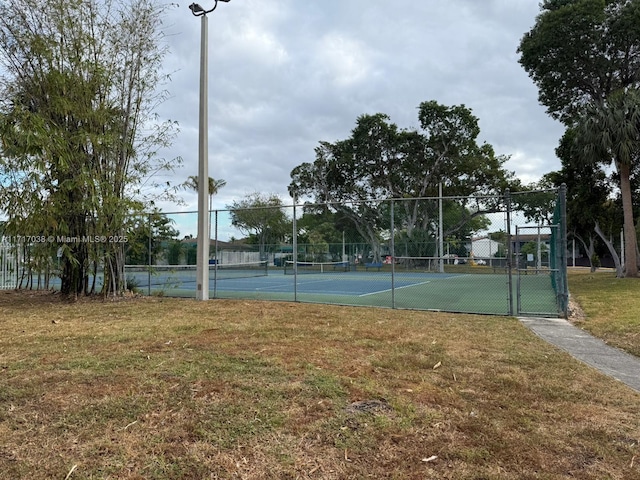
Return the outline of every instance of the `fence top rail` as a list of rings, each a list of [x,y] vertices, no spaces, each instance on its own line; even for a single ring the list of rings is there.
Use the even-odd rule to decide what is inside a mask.
[[[414,197],[407,198],[403,197],[378,198],[374,198],[363,200],[354,200],[319,202],[313,202],[309,201],[301,203],[297,202],[275,206],[266,206],[242,208],[233,208],[213,209],[208,212],[229,212],[237,210],[263,210],[300,207],[346,205],[358,205],[368,203],[405,202],[418,201],[457,200],[472,200],[477,201],[486,200],[505,199],[506,192],[501,194],[463,195],[450,196]],[[531,190],[515,192],[508,192],[512,196],[518,196],[545,193],[558,193],[559,189],[551,189]],[[186,211],[182,211],[162,212],[167,215],[198,214],[198,210],[190,210]],[[152,212],[143,212],[132,216],[148,216]]]

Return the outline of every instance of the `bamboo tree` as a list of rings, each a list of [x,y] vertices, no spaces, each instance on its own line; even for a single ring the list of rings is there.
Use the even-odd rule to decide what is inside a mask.
[[[142,184],[155,185],[151,178],[156,171],[171,168],[170,162],[156,158],[156,152],[171,141],[175,132],[175,123],[158,121],[153,111],[165,94],[158,88],[163,80],[160,69],[165,50],[159,28],[163,10],[154,0],[119,2],[112,0],[76,0],[68,2],[57,0],[8,0],[0,4],[0,58],[4,67],[4,102],[0,104],[0,134],[3,149],[0,170],[6,188],[0,198],[1,205],[9,216],[9,223],[16,233],[51,236],[55,240],[69,238],[78,241],[62,242],[62,292],[73,296],[91,291],[88,280],[90,266],[103,265],[105,274],[104,294],[123,292],[124,241],[128,215],[143,207],[146,199]],[[23,218],[32,226],[48,230],[24,231]]]

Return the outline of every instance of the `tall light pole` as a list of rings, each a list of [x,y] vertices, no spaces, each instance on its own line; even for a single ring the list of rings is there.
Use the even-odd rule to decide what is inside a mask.
[[[209,190],[208,185],[209,178],[208,169],[208,23],[207,14],[212,12],[216,9],[218,1],[227,2],[231,0],[215,0],[213,8],[206,10],[197,3],[192,3],[189,7],[193,15],[201,17],[201,41],[199,121],[199,157],[198,180],[198,231],[197,235],[196,300],[209,300],[209,253],[210,241],[208,201]]]

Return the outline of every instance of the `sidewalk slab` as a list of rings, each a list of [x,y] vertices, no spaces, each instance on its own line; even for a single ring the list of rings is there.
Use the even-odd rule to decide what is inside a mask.
[[[610,346],[564,319],[552,318],[520,317],[519,320],[541,338],[565,351],[577,359],[590,366],[640,392],[640,358],[636,357],[616,348]]]

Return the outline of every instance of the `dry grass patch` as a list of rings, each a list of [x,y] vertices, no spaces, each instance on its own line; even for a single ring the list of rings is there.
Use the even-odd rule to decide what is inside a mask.
[[[0,292],[0,403],[0,470],[2,478],[66,478],[95,478],[154,479],[214,478],[276,479],[413,478],[477,479],[640,478],[640,425],[637,418],[640,396],[544,343],[513,319],[301,304],[144,298],[115,302],[91,300],[67,305],[52,295]]]

